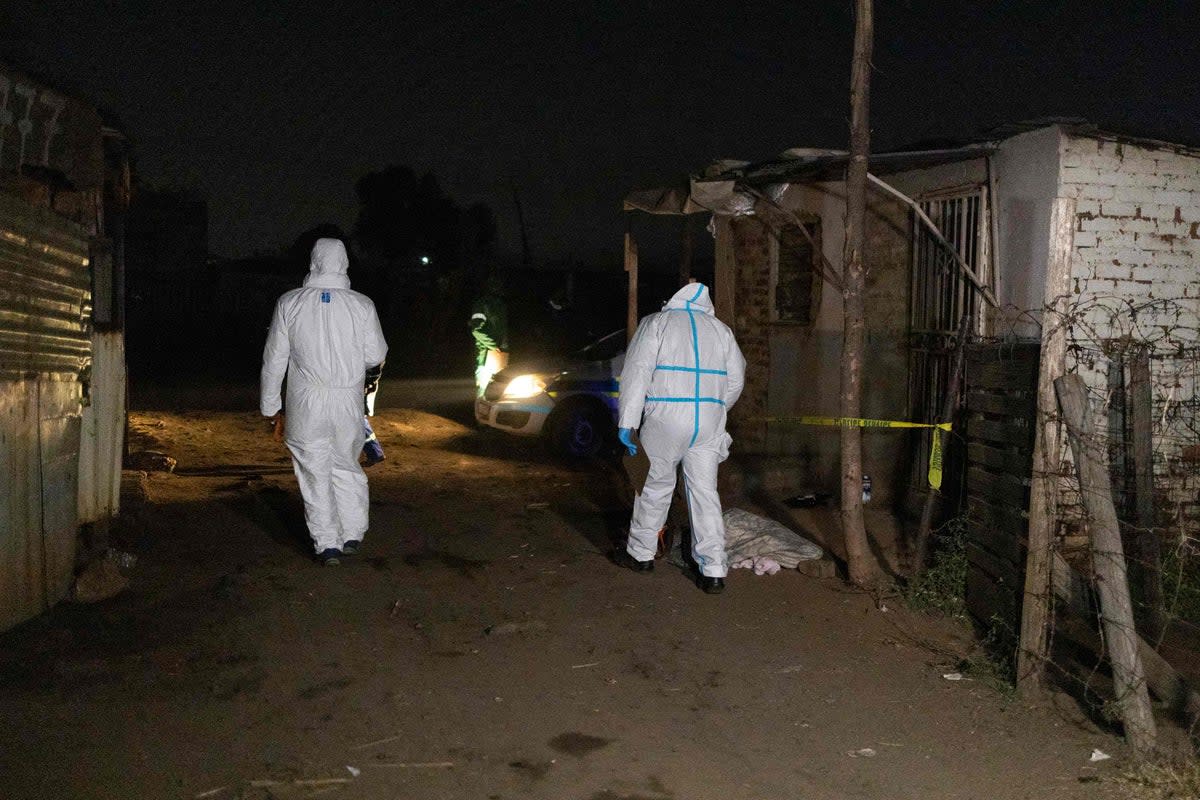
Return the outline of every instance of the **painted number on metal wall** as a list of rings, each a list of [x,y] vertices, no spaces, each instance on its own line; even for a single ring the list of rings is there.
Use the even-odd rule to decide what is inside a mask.
[[[0,169],[17,169],[28,162],[49,166],[52,141],[62,130],[58,118],[66,106],[66,99],[47,91],[38,91],[34,85],[13,82],[9,77],[0,74]],[[16,155],[3,151],[9,132],[15,126],[19,139]],[[36,150],[39,136],[35,136],[35,112],[43,106],[50,110],[46,113],[36,115],[41,123],[40,154]]]

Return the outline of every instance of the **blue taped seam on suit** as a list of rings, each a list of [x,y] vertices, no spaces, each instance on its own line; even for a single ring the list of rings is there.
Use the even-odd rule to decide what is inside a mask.
[[[727,370],[709,369],[703,369],[692,367],[673,365],[656,365],[655,370],[692,372],[697,372],[705,374],[727,375]]]
[[[693,312],[691,307],[693,302],[699,298],[704,289],[704,284],[698,284],[698,288],[692,298],[685,302],[692,334],[695,370],[694,425],[693,434],[689,446],[694,445],[699,433],[700,401],[700,382],[701,376],[700,371],[701,363],[698,339],[698,330]]]

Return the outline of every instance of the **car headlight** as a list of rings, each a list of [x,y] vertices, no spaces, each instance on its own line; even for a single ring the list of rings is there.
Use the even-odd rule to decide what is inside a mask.
[[[503,398],[514,399],[525,399],[534,397],[542,393],[547,386],[543,376],[535,374],[524,374],[516,377],[509,382],[503,393]]]

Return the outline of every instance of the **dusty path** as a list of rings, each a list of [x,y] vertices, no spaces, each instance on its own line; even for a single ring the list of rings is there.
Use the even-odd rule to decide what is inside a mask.
[[[877,605],[833,580],[735,573],[725,596],[704,596],[680,573],[663,565],[650,577],[616,570],[603,555],[624,514],[611,481],[601,469],[572,470],[545,458],[534,444],[478,436],[440,387],[436,397],[411,397],[441,414],[392,407],[376,419],[390,459],[372,471],[373,527],[362,557],[337,569],[321,569],[310,561],[289,461],[253,412],[139,413],[133,431],[179,458],[177,473],[148,475],[144,502],[131,498],[119,537],[139,558],[130,592],[98,606],[68,605],[0,637],[0,796],[7,798],[295,797],[634,800],[1044,798],[1104,797],[1111,788],[1094,780],[1114,767],[1087,763],[1093,746],[1119,756],[1121,744],[1065,709],[1025,709],[976,681],[946,681],[964,632],[951,625]]]

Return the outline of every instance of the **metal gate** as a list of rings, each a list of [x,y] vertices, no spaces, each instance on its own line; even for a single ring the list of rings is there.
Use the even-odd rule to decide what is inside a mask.
[[[909,420],[926,423],[945,422],[939,419],[952,364],[952,354],[959,325],[964,314],[972,321],[968,329],[971,334],[981,334],[981,302],[978,292],[941,243],[936,240],[924,225],[916,222],[914,226],[909,322]],[[938,193],[921,199],[918,204],[940,230],[959,255],[987,285],[991,282],[989,243],[989,212],[986,188],[973,186]],[[914,460],[909,484],[919,493],[926,491],[931,431],[925,430],[914,434],[921,438],[913,449]],[[955,474],[947,470],[948,478]]]

